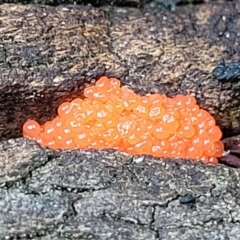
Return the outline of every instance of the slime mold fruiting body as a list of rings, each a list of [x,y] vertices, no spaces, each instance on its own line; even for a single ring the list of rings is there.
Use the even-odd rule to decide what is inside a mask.
[[[58,116],[51,121],[46,122],[42,127],[34,120],[28,120],[23,127],[23,136],[35,140],[42,145],[48,147],[55,149],[65,149],[88,148],[98,149],[103,148],[112,148],[134,154],[149,154],[158,157],[185,158],[200,160],[207,163],[217,163],[223,152],[223,144],[220,140],[222,136],[222,132],[216,124],[214,118],[206,111],[199,108],[194,97],[190,96],[178,95],[173,98],[169,98],[165,95],[155,94],[149,94],[144,96],[140,96],[126,86],[120,86],[120,81],[114,78],[101,77],[94,86],[86,87],[84,92],[85,99],[77,98],[70,102],[65,102],[60,105],[58,109]]]

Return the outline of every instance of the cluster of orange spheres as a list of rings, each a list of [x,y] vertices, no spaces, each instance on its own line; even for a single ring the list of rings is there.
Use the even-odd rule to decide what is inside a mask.
[[[155,94],[149,94],[142,96],[138,95],[127,87],[121,85],[119,80],[115,78],[101,77],[94,86],[87,87],[84,91],[85,99],[77,98],[69,102],[65,102],[60,105],[58,109],[58,116],[51,121],[47,121],[43,126],[34,120],[28,120],[23,127],[23,133],[24,137],[35,140],[42,145],[54,149],[66,149],[89,148],[95,149],[106,148],[111,148],[127,152],[133,154],[149,154],[157,157],[184,158],[199,160],[208,163],[218,163],[218,157],[222,156],[224,149],[223,143],[220,140],[222,136],[222,132],[216,124],[214,118],[206,111],[199,108],[194,97],[190,96],[178,95],[173,98],[169,98],[165,95]]]

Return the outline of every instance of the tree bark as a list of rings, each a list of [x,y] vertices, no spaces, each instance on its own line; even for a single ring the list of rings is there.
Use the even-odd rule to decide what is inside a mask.
[[[240,211],[239,196],[239,183],[240,175],[238,169],[231,169],[221,165],[214,166],[181,160],[176,161],[169,159],[155,159],[149,156],[134,156],[109,150],[99,151],[90,151],[54,152],[41,148],[34,142],[20,138],[1,142],[0,147],[1,152],[0,159],[1,165],[0,186],[0,239],[16,238],[21,239],[31,238],[36,239],[132,239],[140,240],[146,239],[197,239],[219,239],[219,235],[224,239],[238,239],[240,232],[239,215]]]
[[[92,5],[96,7],[107,5],[113,6],[132,7],[142,7],[146,4],[152,0],[0,0],[0,3],[14,3],[19,4],[17,3],[27,4],[25,3],[32,4],[38,4],[55,6],[63,4],[75,4],[88,5]],[[197,0],[192,0],[193,2]],[[168,1],[170,0],[166,0]]]
[[[2,111],[0,118],[0,136],[5,139],[21,136],[21,127],[28,118],[35,118],[41,122],[48,120],[56,115],[56,109],[62,101],[71,99],[80,95],[80,91],[86,86],[93,83],[99,77],[103,75],[114,76],[139,93],[156,92],[166,93],[171,96],[178,93],[195,95],[201,107],[208,110],[215,117],[217,122],[227,136],[239,132],[240,118],[240,85],[240,81],[218,80],[213,72],[221,60],[233,62],[238,60],[240,49],[238,32],[240,25],[237,3],[218,3],[186,8],[179,8],[174,12],[161,9],[147,8],[143,10],[135,9],[106,7],[102,8],[83,7],[77,6],[59,7],[8,5],[2,5],[0,20],[1,24],[0,55],[0,107]]]
[[[0,17],[0,139],[0,239],[20,238],[47,239],[194,239],[218,239],[219,235],[226,239],[238,239],[240,231],[239,224],[239,171],[222,165],[212,166],[193,162],[168,159],[158,159],[148,156],[131,156],[127,154],[108,150],[102,151],[86,151],[82,150],[65,152],[47,150],[30,141],[21,138],[21,127],[28,118],[35,118],[42,123],[56,115],[56,110],[61,102],[80,96],[84,87],[94,83],[102,75],[115,77],[139,93],[156,92],[167,93],[170,97],[178,93],[195,95],[199,104],[213,114],[226,136],[239,132],[240,102],[240,83],[237,79],[229,80],[216,76],[215,71],[222,59],[228,64],[238,61],[240,51],[238,31],[240,27],[239,4],[234,2],[226,2],[188,7],[179,7],[173,12],[148,6],[143,9],[103,7],[99,8],[76,6],[49,7],[45,6],[2,5]]]

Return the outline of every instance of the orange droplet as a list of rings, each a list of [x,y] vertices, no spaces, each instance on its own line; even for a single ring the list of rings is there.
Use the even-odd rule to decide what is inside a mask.
[[[45,140],[45,146],[50,148],[53,149],[58,149],[59,147],[59,146],[55,140],[53,139],[51,140]]]
[[[179,125],[179,121],[174,117],[174,115],[167,113],[163,115],[161,119],[162,123],[163,121],[164,128],[168,129],[169,130],[171,134],[176,133],[174,132],[178,129]]]
[[[50,140],[55,138],[54,137],[56,133],[55,125],[51,122],[53,121],[48,121],[44,124],[43,129],[43,135],[46,140]]]
[[[222,137],[222,132],[219,127],[215,125],[216,126],[214,126],[210,129],[208,131],[209,137],[215,142],[219,141]]]
[[[75,118],[71,119],[73,118],[67,118],[65,121],[65,126],[70,129],[70,130],[76,134],[82,131],[83,129],[83,122],[79,121],[78,122]]]
[[[84,123],[89,122],[94,120],[96,116],[96,112],[94,107],[92,107],[94,106],[86,102],[84,102],[83,106],[83,110],[85,114],[86,118],[86,121],[83,122],[86,122]]]
[[[176,106],[176,102],[174,98],[170,98],[168,97],[166,98],[165,98],[163,102],[163,106],[167,109],[168,108],[175,108]]]
[[[207,122],[206,124],[206,119],[211,119],[212,117],[206,110],[200,109],[199,110],[195,115],[197,117],[198,125],[199,128],[206,128]]]
[[[102,92],[98,91],[93,93],[93,98],[102,102],[103,103],[107,102],[109,98],[109,94],[106,92]]]
[[[121,117],[119,120],[119,121],[116,126],[119,133],[122,139],[127,139],[127,137],[131,135],[135,130],[137,125],[135,120],[132,119],[127,117]]]
[[[76,144],[73,138],[65,138],[67,139],[63,139],[61,143],[61,146],[65,149],[72,149],[76,148],[77,145]]]
[[[160,145],[158,142],[154,142],[151,148],[151,150],[150,154],[157,157],[162,157],[163,155],[163,150],[164,150]]]
[[[69,102],[63,102],[58,108],[58,114],[60,117],[64,117],[68,115],[69,114],[69,110],[71,105]]]
[[[148,112],[149,102],[148,97],[144,96],[142,97],[140,97],[136,98],[136,103],[134,105],[132,110],[138,117],[143,118],[147,118],[148,116],[149,110]]]
[[[73,115],[74,116],[69,116],[77,122],[79,122],[83,124],[87,124],[89,122],[95,119],[95,110],[92,105],[86,102],[84,102],[81,108],[76,111]]]
[[[176,95],[173,99],[175,103],[175,107],[176,105],[179,110],[185,108],[186,108],[186,100],[183,95],[179,94],[177,95]]]
[[[128,136],[127,140],[130,145],[134,145],[142,141],[143,140],[142,136],[143,138],[144,133],[146,133],[147,129],[142,128],[138,126],[137,128],[136,126],[136,129],[132,134]]]
[[[113,101],[117,99],[121,99],[122,94],[122,90],[119,88],[120,89],[115,89],[109,92],[109,99]]]
[[[166,139],[170,136],[170,133],[164,129],[164,125],[158,122],[153,126],[151,133],[152,131],[153,136],[157,139],[159,140]]]
[[[177,136],[180,138],[191,138],[195,135],[195,131],[194,127],[190,124],[184,122],[180,122],[180,124],[179,128],[177,132]]]
[[[101,149],[104,148],[104,144],[105,146],[104,141],[104,140],[100,138],[95,138],[90,144],[89,148],[97,149]]]
[[[181,118],[181,116],[180,112],[178,108],[167,108],[167,113],[173,116],[174,116],[175,120],[177,120]]]
[[[24,123],[23,127],[23,131],[24,135],[29,135],[31,137],[36,137],[40,134],[41,130],[41,127],[37,121],[33,120],[28,120]]]
[[[205,163],[213,164],[217,164],[218,163],[218,159],[215,157],[209,157],[205,155],[199,159],[201,160],[201,161]]]
[[[107,109],[105,105],[103,105],[103,104],[95,108],[96,119],[97,121],[101,121],[105,122],[109,120],[110,118],[111,120],[112,114],[108,109]]]
[[[133,155],[137,155],[138,154],[135,149],[134,146],[132,146],[127,148],[126,147],[125,151],[130,154]]]
[[[162,117],[165,113],[166,112],[163,106],[155,104],[155,105],[150,106],[149,108],[148,117],[153,120],[158,120],[162,118]]]
[[[127,87],[125,86],[124,85],[121,89],[122,91],[121,98],[123,101],[124,108],[129,111],[131,111],[136,103],[137,101],[137,96],[134,91],[133,91]]]
[[[112,89],[112,84],[111,86],[110,81],[108,77],[104,76],[102,77],[98,80],[97,80],[95,85],[96,85],[97,90],[100,92],[107,92]]]
[[[60,135],[59,134],[58,132],[54,137],[54,139],[56,143],[59,147],[60,148],[64,149],[63,148],[64,144],[63,140],[64,142],[64,138]]]
[[[64,139],[69,139],[73,137],[74,137],[75,133],[71,128],[64,125],[58,130],[58,136],[59,134],[62,138],[62,139],[66,140]]]
[[[105,128],[101,135],[102,138],[106,140],[108,146],[112,143],[114,143],[114,145],[117,143],[119,143],[121,139],[121,137],[119,133],[116,128],[107,128],[106,130]]]
[[[215,127],[216,123],[215,119],[212,117],[210,116],[206,118],[205,121],[205,127],[204,125],[205,129],[210,129],[214,127]]]
[[[115,109],[114,108],[113,101],[109,99],[105,104],[104,104],[107,109],[112,113],[116,113],[114,111]]]
[[[146,139],[144,139],[140,142],[134,145],[134,150],[135,150],[137,154],[149,154],[151,153],[152,145],[153,147],[153,142],[152,138],[150,134],[147,134],[145,138]]]
[[[105,131],[105,127],[104,122],[98,121],[96,121],[93,126],[90,130],[92,136],[96,135],[96,134],[98,135]]]
[[[215,144],[216,154],[215,152],[215,157],[221,157],[223,155],[224,149],[224,145],[222,141],[219,141],[214,143]]]
[[[177,140],[178,144],[178,148],[180,152],[181,151],[186,152],[184,151],[188,148],[186,147],[189,147],[190,143],[189,139],[179,139]]]
[[[85,97],[91,99],[92,100],[94,98],[93,95],[97,90],[96,86],[90,86],[86,88],[85,88],[83,93]]]
[[[116,78],[109,78],[110,84],[111,85],[113,89],[119,89],[121,85],[121,82]]]
[[[68,110],[69,114],[67,115],[73,115],[80,111],[82,111],[83,106],[85,102],[80,98],[75,98],[77,99],[72,100],[70,104],[70,106]]]
[[[52,120],[52,123],[55,129],[57,130],[61,128],[62,124],[62,119],[58,116],[56,117]]]
[[[216,156],[215,158],[213,155],[213,157],[209,157],[208,162],[208,163],[213,164],[218,164],[218,160]]]
[[[190,145],[196,148],[201,149],[203,145],[203,139],[202,139],[198,136],[193,136],[193,139],[192,137]]]
[[[203,140],[203,144],[202,148],[204,152],[205,152],[211,149],[213,144],[214,144],[213,140],[210,138],[204,138]]]
[[[167,98],[166,95],[155,94],[151,94],[147,97],[149,98],[150,105],[156,105],[161,106],[162,104],[166,99]]]
[[[74,139],[75,144],[76,142],[77,147],[86,147],[90,145],[91,144],[91,140],[89,130],[88,132],[86,128],[83,132],[77,134],[75,138]]]
[[[207,156],[211,157],[215,156],[216,152],[216,145],[213,143],[211,147],[206,151],[204,151],[204,154]]]
[[[191,95],[185,95],[184,94],[183,99],[185,103],[186,107],[193,107],[194,106],[195,107],[197,103],[196,98]]]
[[[123,100],[121,99],[115,99],[113,102],[113,106],[114,110],[117,114],[121,114],[124,110],[125,107],[124,106]]]
[[[71,105],[78,107],[83,105],[82,104],[84,103],[84,100],[80,98],[76,98],[71,101]]]
[[[163,115],[161,120],[162,120],[163,123],[167,123],[168,124],[172,123],[176,121],[173,115],[172,115],[168,113],[167,113]]]
[[[40,136],[34,138],[33,140],[34,140],[41,145],[42,145],[43,139],[43,138],[40,133]]]

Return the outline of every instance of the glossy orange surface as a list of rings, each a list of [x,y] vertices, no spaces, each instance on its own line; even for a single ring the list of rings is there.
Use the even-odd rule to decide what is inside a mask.
[[[218,162],[217,158],[222,155],[224,148],[223,144],[220,140],[222,136],[222,132],[216,124],[214,119],[209,113],[198,106],[196,100],[193,96],[186,96],[178,94],[173,98],[169,98],[165,95],[155,94],[148,94],[144,96],[137,95],[134,91],[125,86],[121,87],[120,81],[115,78],[101,77],[95,85],[84,89],[84,93],[85,99],[77,98],[70,102],[65,102],[60,105],[58,109],[58,116],[51,121],[46,122],[42,127],[34,120],[28,120],[23,127],[23,136],[35,140],[44,146],[55,149],[98,148],[112,148],[134,154],[148,154],[159,157],[170,157],[195,159],[214,164]]]

